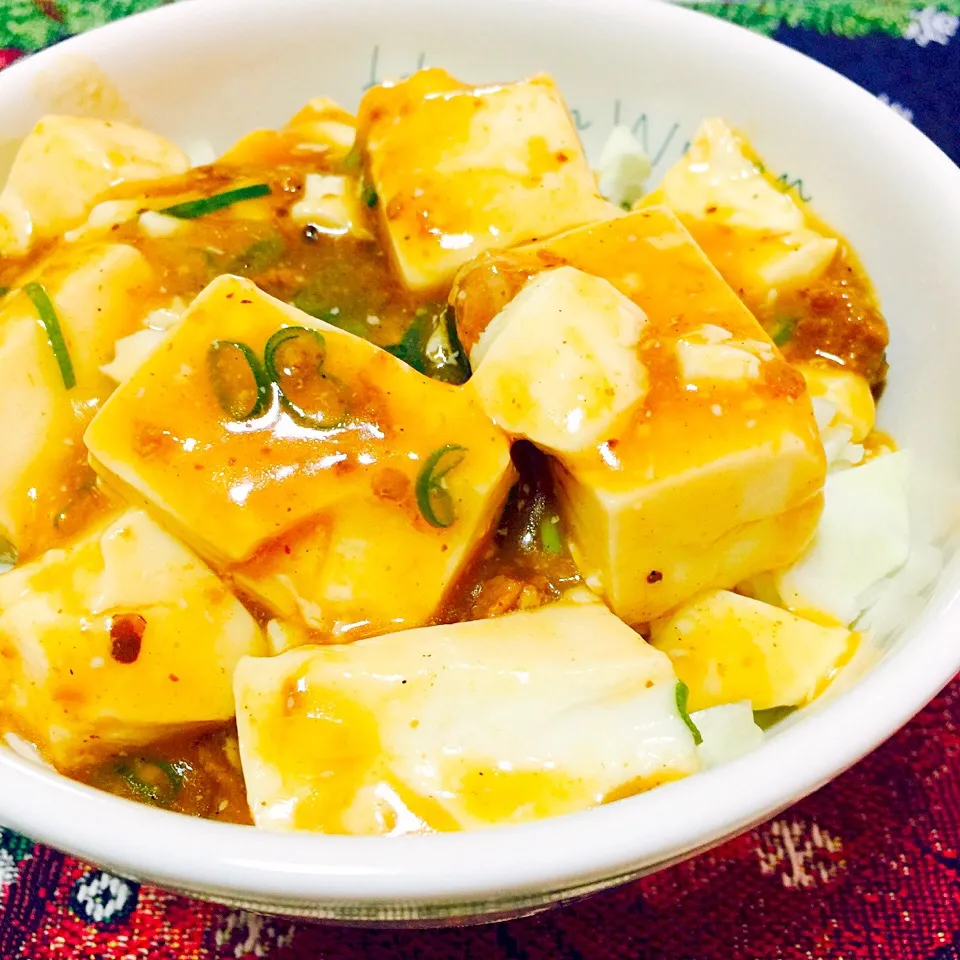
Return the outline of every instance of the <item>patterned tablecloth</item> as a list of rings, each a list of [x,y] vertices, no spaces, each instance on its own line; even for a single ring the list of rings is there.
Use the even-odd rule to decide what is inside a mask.
[[[0,958],[50,958],[192,960],[268,957],[278,960],[334,960],[338,958],[481,958],[485,960],[641,960],[855,960],[960,960],[960,679],[910,725],[852,771],[772,821],[710,853],[637,883],[537,917],[466,930],[415,932],[355,931],[277,921],[189,900],[104,873],[0,827]],[[960,0],[790,0],[734,0],[695,6],[767,34],[818,59],[860,83],[934,139],[957,163],[960,157]],[[0,0],[0,66],[73,34],[157,4],[158,0]]]

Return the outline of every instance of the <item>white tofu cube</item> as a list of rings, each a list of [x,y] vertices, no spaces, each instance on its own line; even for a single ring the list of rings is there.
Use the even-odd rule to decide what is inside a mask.
[[[489,414],[506,429],[554,452],[552,464],[561,510],[575,557],[588,582],[628,623],[642,623],[660,616],[704,589],[733,586],[749,575],[791,564],[809,543],[821,510],[826,461],[804,381],[785,361],[749,311],[720,277],[674,215],[662,209],[646,209],[481,261],[461,273],[451,298],[473,341],[474,385]]]
[[[0,421],[8,425],[0,441],[0,536],[16,546],[22,561],[36,555],[57,537],[56,518],[91,478],[81,440],[84,428],[114,387],[112,381],[99,369],[113,358],[115,341],[135,331],[158,291],[159,281],[143,256],[130,245],[98,245],[59,252],[28,276],[42,284],[55,308],[76,383],[68,389],[35,305],[23,290],[11,291],[0,304],[0,362],[5,373],[0,385]]]
[[[726,591],[712,591],[698,596],[667,617],[651,624],[651,644],[669,656],[680,678],[689,688],[689,708],[694,711],[749,700],[754,710],[803,705],[818,696],[855,652],[860,637],[841,627],[823,626],[757,600]]]
[[[146,743],[193,725],[228,721],[235,712],[231,685],[234,667],[243,655],[262,655],[267,649],[256,622],[211,571],[197,558],[140,510],[127,510],[64,549],[50,549],[40,559],[0,575],[0,664],[7,675],[0,684],[0,709],[61,769],[76,769],[121,747]]]
[[[108,400],[84,436],[97,470],[133,498],[151,504],[177,533],[221,572],[280,618],[296,617],[324,635],[371,633],[422,625],[435,615],[448,589],[496,521],[514,477],[507,440],[483,412],[473,391],[428,379],[386,351],[266,295],[251,282],[226,275],[214,281],[194,301],[160,346]],[[288,328],[293,334],[292,370],[309,361],[302,374],[257,387],[253,372],[266,362],[267,348]],[[250,414],[232,412],[221,391],[232,383],[249,390]],[[249,358],[230,346],[233,380],[210,363],[223,343],[244,345]],[[307,410],[278,388],[303,389]]]
[[[39,122],[21,145],[0,198],[0,256],[23,256],[39,242],[55,236],[81,223],[99,195],[120,182],[150,179],[182,173],[189,168],[189,159],[176,145],[149,131],[119,122],[80,117],[48,116]]]
[[[691,734],[677,710],[676,678],[668,660],[598,603],[560,603],[493,619],[407,631],[345,645],[302,647],[268,660],[245,659],[235,674],[240,748],[251,811],[258,826],[273,830],[301,829],[344,834],[391,834],[460,829],[526,821],[581,809],[644,790],[696,771],[699,766]]]
[[[764,296],[771,290],[782,291],[812,282],[826,270],[837,251],[838,239],[824,235],[809,224],[804,211],[789,192],[775,188],[745,141],[719,118],[704,120],[684,157],[668,170],[658,188],[644,199],[644,204],[666,206],[677,214],[736,289],[744,289],[749,296]]]
[[[644,312],[606,281],[569,267],[563,267],[535,276],[488,327],[470,356],[476,372],[471,382],[487,414],[506,432],[526,438],[551,451],[576,453],[604,439],[620,415],[647,394],[647,373],[639,361],[637,348],[646,319]]]
[[[359,111],[360,142],[366,146],[371,179],[378,195],[383,226],[401,277],[412,290],[443,289],[459,267],[483,251],[528,242],[583,224],[617,215],[618,208],[601,199],[572,120],[553,80],[542,74],[514,84],[471,87],[454,80],[442,70],[423,70],[395,85],[376,86],[365,95]]]

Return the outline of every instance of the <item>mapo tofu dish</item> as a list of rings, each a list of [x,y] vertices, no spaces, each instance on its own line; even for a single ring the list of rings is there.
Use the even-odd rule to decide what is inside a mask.
[[[143,128],[89,118],[46,116],[23,141],[0,198],[0,556],[0,731],[9,746],[90,785],[160,808],[271,829],[382,836],[468,829],[553,816],[634,795],[730,759],[759,744],[769,723],[820,696],[869,640],[869,606],[909,559],[908,456],[873,425],[886,374],[887,328],[866,274],[848,242],[768,172],[743,135],[718,118],[704,121],[680,161],[648,190],[649,163],[628,129],[617,127],[592,168],[560,92],[549,75],[475,88],[433,68],[367,91],[355,116],[321,97],[279,129],[253,131],[212,163],[195,166],[177,145]]]

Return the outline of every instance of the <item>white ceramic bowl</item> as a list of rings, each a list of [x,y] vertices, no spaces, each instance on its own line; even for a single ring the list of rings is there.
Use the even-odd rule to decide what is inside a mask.
[[[352,108],[368,83],[431,63],[476,81],[510,79],[543,69],[554,73],[594,151],[616,118],[636,125],[661,171],[678,157],[701,117],[718,114],[746,131],[771,165],[799,178],[824,217],[850,236],[876,283],[892,327],[891,384],[882,404],[882,423],[915,452],[926,504],[960,478],[960,173],[927,139],[873,97],[799,54],[724,23],[667,5],[629,0],[195,0],[122,21],[17,64],[0,76],[0,137],[21,137],[41,113],[110,101],[72,82],[94,61],[116,84],[127,104],[144,123],[183,142],[209,138],[218,149],[254,126],[278,124],[312,95],[329,94]],[[924,705],[960,668],[960,568],[950,562],[923,614],[887,648],[881,661],[854,687],[775,732],[761,749],[727,766],[596,810],[528,825],[471,833],[384,840],[270,833],[183,817],[100,794],[0,750],[0,822],[132,878],[255,909],[356,922],[433,923],[528,911],[639,876],[735,835],[822,785],[885,739]]]

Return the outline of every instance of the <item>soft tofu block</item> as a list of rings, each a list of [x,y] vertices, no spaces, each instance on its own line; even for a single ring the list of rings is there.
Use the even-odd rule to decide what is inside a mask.
[[[98,196],[109,188],[125,181],[145,180],[182,173],[189,167],[188,158],[176,145],[152,132],[122,123],[82,117],[48,116],[39,122],[21,144],[0,199],[0,256],[23,256],[39,242],[57,235],[83,221]]]
[[[855,653],[859,636],[841,627],[820,625],[768,604],[728,591],[714,591],[702,594],[666,618],[651,624],[651,643],[670,657],[679,677],[689,688],[689,709],[696,711],[749,699],[754,710],[803,705],[818,696]]]
[[[356,135],[356,118],[329,98],[319,97],[310,101],[280,130],[260,129],[245,135],[220,158],[220,163],[241,164],[273,162],[278,165],[290,162],[291,157],[315,157],[322,163],[329,161],[342,161],[352,148]]]
[[[441,70],[424,70],[397,84],[374,87],[365,95],[359,110],[359,136],[366,149],[370,175],[379,199],[385,233],[401,276],[412,290],[439,289],[450,282],[457,268],[487,249],[507,247],[549,236],[572,227],[617,215],[619,209],[601,198],[570,115],[553,80],[542,74],[518,83],[473,87],[460,83]]]
[[[394,834],[462,829],[529,820],[566,813],[639,792],[698,770],[694,741],[677,710],[676,677],[669,661],[599,603],[563,603],[493,619],[407,631],[345,645],[302,647],[270,659],[244,659],[235,677],[241,757],[251,810],[258,826],[274,830],[310,830],[344,834]]]
[[[678,215],[733,287],[742,290],[747,303],[812,282],[826,270],[837,252],[838,240],[816,228],[791,193],[774,185],[744,140],[720,119],[708,119],[702,124],[685,155],[665,175],[658,188],[644,199],[644,205],[665,205]]]
[[[233,715],[232,674],[241,656],[266,653],[263,637],[251,615],[203,563],[140,510],[127,510],[64,549],[51,549],[38,560],[0,575],[0,662],[8,674],[0,689],[0,710],[60,768],[74,769],[122,746],[142,744],[190,726],[229,720]]]
[[[634,624],[653,620],[707,587],[731,587],[750,574],[790,564],[810,541],[821,510],[826,461],[803,378],[785,362],[771,341],[672,214],[659,208],[638,212],[481,262],[460,276],[453,299],[475,334],[472,355],[477,392],[494,422],[556,453],[552,462],[561,508],[577,560],[590,585],[603,594],[619,616]],[[482,316],[502,300],[507,304],[498,315]]]
[[[81,440],[84,428],[115,385],[99,368],[113,358],[115,341],[137,330],[159,283],[143,255],[127,245],[97,245],[55,254],[29,276],[44,286],[55,308],[77,383],[68,390],[34,303],[22,290],[10,292],[0,303],[0,365],[5,373],[0,381],[0,421],[7,425],[0,440],[0,537],[9,541],[25,560],[39,553],[57,534],[54,522],[91,478]]]
[[[496,520],[513,477],[507,439],[487,419],[472,391],[428,379],[383,350],[267,296],[248,281],[224,275],[202,292],[156,351],[111,398],[84,437],[98,470],[111,482],[148,503],[197,550],[279,616],[301,615],[317,631],[338,634],[351,629],[374,631],[421,625],[435,613],[448,587]],[[287,326],[320,332],[324,402],[337,410],[320,426],[303,422],[271,386],[270,400],[257,418],[237,422],[219,405],[210,368],[210,352],[215,341],[241,343],[260,358],[270,337]],[[419,507],[422,497],[441,499],[445,526],[433,525]]]
[[[643,311],[606,281],[568,266],[538,274],[492,321],[471,356],[477,371],[471,382],[484,408],[505,431],[531,439],[551,451],[576,453],[608,438],[619,416],[637,404],[647,393],[647,375],[637,352],[646,317]]]

